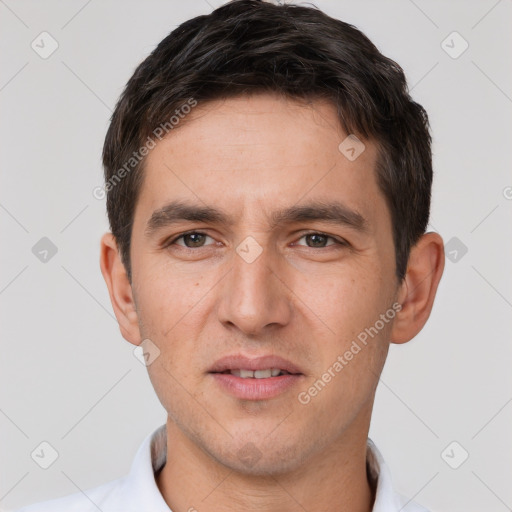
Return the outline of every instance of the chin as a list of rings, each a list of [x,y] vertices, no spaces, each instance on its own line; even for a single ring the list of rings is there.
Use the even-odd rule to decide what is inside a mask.
[[[220,453],[210,452],[219,463],[240,474],[250,476],[276,476],[292,472],[303,466],[306,457],[305,448],[299,439],[266,439],[263,435],[258,442],[254,435],[251,440],[244,441],[238,440],[230,446],[226,446]],[[312,446],[308,451],[308,453],[312,450]]]

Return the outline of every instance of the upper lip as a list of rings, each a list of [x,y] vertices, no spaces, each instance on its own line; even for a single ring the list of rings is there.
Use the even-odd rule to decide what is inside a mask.
[[[292,374],[303,374],[300,368],[291,362],[281,357],[274,355],[266,355],[252,358],[239,354],[234,354],[223,357],[215,362],[215,364],[209,369],[210,373],[217,373],[229,370],[243,369],[255,371],[273,368],[284,370]]]

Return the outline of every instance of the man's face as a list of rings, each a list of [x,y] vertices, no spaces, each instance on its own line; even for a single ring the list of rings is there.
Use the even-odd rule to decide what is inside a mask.
[[[366,439],[376,385],[388,350],[391,321],[378,323],[382,327],[355,350],[353,341],[391,309],[398,291],[390,214],[376,182],[375,167],[377,154],[375,145],[365,140],[365,149],[353,162],[337,148],[348,135],[342,132],[333,106],[320,100],[307,105],[265,94],[224,100],[197,106],[180,126],[155,146],[146,159],[144,181],[136,208],[132,237],[133,292],[142,339],[149,338],[161,351],[148,370],[157,395],[178,429],[215,460],[240,471],[277,473],[297,468],[347,439]],[[280,390],[271,377],[265,393],[256,379],[243,382],[239,377],[210,373],[218,359],[238,353],[250,359],[276,354],[294,364],[300,376],[273,378],[287,382]],[[179,220],[170,223],[160,222],[147,229],[152,214],[173,201],[220,211],[228,222]],[[299,217],[276,220],[275,213],[312,204],[342,205],[345,221]],[[235,382],[238,392],[228,389],[225,382]],[[307,391],[320,379],[317,393]],[[166,246],[184,232],[194,232]],[[342,356],[353,347],[351,359]],[[334,364],[343,357],[342,369]]]

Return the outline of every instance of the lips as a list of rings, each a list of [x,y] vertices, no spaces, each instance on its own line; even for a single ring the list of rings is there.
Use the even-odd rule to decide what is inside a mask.
[[[250,358],[241,354],[234,354],[220,359],[212,366],[209,372],[214,381],[222,391],[240,400],[246,400],[256,401],[273,399],[290,392],[301,384],[305,378],[304,374],[300,367],[290,361],[276,355],[268,355]]]
[[[216,361],[209,371],[211,373],[232,373],[236,375],[239,371],[262,372],[279,369],[282,374],[304,375],[302,370],[296,365],[290,361],[275,355],[267,355],[254,358],[250,358],[241,354],[235,354],[226,356]],[[254,375],[259,377],[259,373]],[[245,375],[250,376],[250,374]]]

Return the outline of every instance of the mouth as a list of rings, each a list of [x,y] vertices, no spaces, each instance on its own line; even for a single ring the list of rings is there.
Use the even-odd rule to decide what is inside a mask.
[[[209,371],[220,388],[236,398],[247,400],[265,400],[273,398],[289,390],[305,377],[297,365],[281,357],[270,355],[252,359],[240,354],[236,354],[219,359]]]

